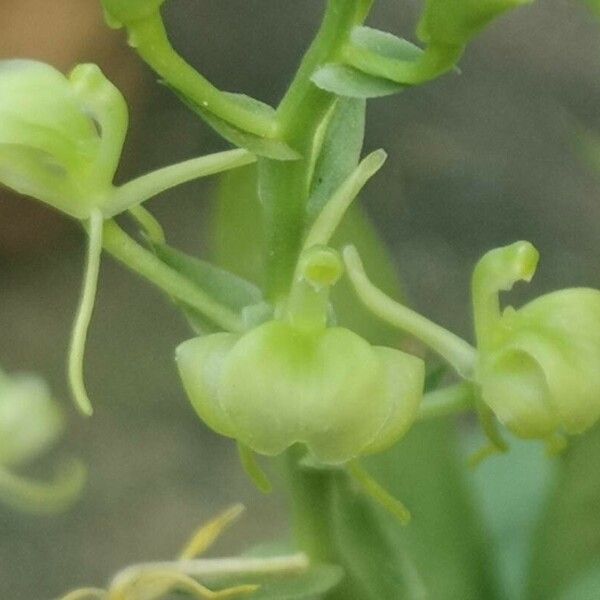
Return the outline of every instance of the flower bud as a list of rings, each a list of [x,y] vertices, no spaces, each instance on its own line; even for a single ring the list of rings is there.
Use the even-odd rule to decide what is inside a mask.
[[[0,374],[0,466],[15,466],[26,462],[36,457],[48,447],[60,434],[63,428],[63,420],[60,412],[52,398],[48,387],[42,379],[32,375],[20,375],[9,377]]]
[[[476,379],[480,386],[483,400],[512,432],[521,437],[551,439],[555,433],[577,434],[591,427],[600,416],[600,291],[582,288],[561,290],[542,296],[517,310],[509,306],[501,313],[499,309],[498,291],[509,289],[519,279],[530,279],[535,269],[537,253],[531,244],[520,242],[511,246],[494,250],[482,258],[474,273],[474,300],[478,335],[479,357]]]
[[[512,9],[531,2],[531,0],[426,0],[426,6],[418,27],[418,36],[424,43],[440,46],[464,46],[495,18]]]
[[[158,12],[165,0],[102,0],[102,4],[105,14],[106,20],[110,27],[119,28],[144,19],[150,17]]]
[[[127,109],[122,96],[95,65],[79,65],[69,79],[52,67],[43,63],[27,60],[0,60],[0,182],[20,193],[34,197],[78,219],[88,218],[92,209],[99,208],[110,190],[124,139],[127,123]]]

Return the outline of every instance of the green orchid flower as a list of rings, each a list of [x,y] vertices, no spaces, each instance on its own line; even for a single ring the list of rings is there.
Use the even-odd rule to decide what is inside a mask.
[[[0,183],[22,194],[31,196],[86,224],[89,235],[88,257],[81,302],[74,325],[69,361],[69,378],[74,398],[84,414],[91,414],[92,410],[83,379],[83,357],[87,332],[93,309],[103,240],[104,221],[129,210],[136,219],[145,222],[152,218],[140,207],[143,202],[165,190],[190,180],[254,162],[254,157],[244,150],[235,150],[190,160],[155,171],[120,186],[114,186],[113,180],[119,164],[128,124],[128,109],[122,94],[103,74],[97,66],[92,64],[79,65],[67,77],[47,64],[28,60],[0,60]]]
[[[512,245],[490,251],[479,262],[473,275],[473,297],[478,348],[478,357],[475,380],[480,387],[482,398],[506,427],[519,437],[544,439],[551,442],[559,435],[580,433],[590,428],[600,416],[600,290],[582,288],[566,289],[544,295],[516,310],[510,306],[500,311],[499,292],[510,290],[518,280],[531,281],[540,255],[529,242],[519,242]]]
[[[21,193],[38,199],[77,219],[88,219],[96,208],[112,217],[110,190],[121,152],[128,123],[127,107],[121,94],[103,75],[96,65],[81,65],[74,69],[68,78],[48,64],[27,60],[0,60],[0,182]]]
[[[342,273],[341,260],[336,252],[326,247],[314,246],[303,254],[297,279],[284,314],[244,334],[219,333],[185,342],[177,349],[177,360],[183,383],[195,409],[208,426],[220,434],[233,438],[259,454],[275,456],[297,443],[303,444],[316,459],[325,464],[342,464],[362,455],[382,451],[400,439],[416,419],[424,383],[424,364],[420,359],[395,349],[372,346],[350,330],[327,323],[328,291]]]

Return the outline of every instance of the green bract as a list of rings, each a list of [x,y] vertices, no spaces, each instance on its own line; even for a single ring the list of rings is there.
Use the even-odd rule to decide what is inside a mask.
[[[26,60],[0,61],[0,182],[19,192],[36,198],[78,219],[88,219],[92,210],[102,207],[110,193],[127,126],[127,108],[121,94],[103,75],[98,67],[90,64],[78,66],[68,78],[52,67],[43,63]]]
[[[427,0],[425,9],[418,27],[418,36],[423,42],[434,45],[463,46],[491,22],[495,18],[512,9],[531,2],[531,0]]]
[[[265,323],[244,334],[219,333],[187,341],[177,349],[177,361],[184,385],[195,409],[208,426],[223,435],[234,438],[257,453],[275,456],[297,443],[305,444],[318,461],[328,464],[344,463],[362,454],[381,451],[390,446],[404,434],[416,418],[424,383],[424,365],[420,359],[391,348],[375,347],[346,328],[326,326],[327,287],[336,281],[342,271],[338,255],[327,248],[314,247],[304,254],[299,264],[300,274],[292,291],[286,313],[282,318]]]
[[[166,0],[102,0],[102,4],[107,22],[111,27],[118,28],[147,18],[158,12],[161,6]]]
[[[549,439],[556,433],[576,434],[588,429],[600,416],[600,291],[589,289],[567,289],[542,296],[518,310],[508,307],[501,313],[499,308],[498,291],[510,289],[517,280],[531,280],[537,263],[537,251],[526,241],[491,251],[483,257],[476,268],[473,281],[475,310],[479,352],[476,379],[480,386],[483,400],[509,429],[520,437]]]

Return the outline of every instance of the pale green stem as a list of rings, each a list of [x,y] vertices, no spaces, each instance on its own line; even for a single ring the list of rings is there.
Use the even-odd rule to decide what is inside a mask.
[[[130,237],[113,221],[105,221],[103,240],[104,249],[121,262],[148,280],[174,298],[197,310],[226,331],[239,332],[244,331],[244,325],[240,316],[213,299],[194,283],[164,263],[160,259],[137,243]]]
[[[267,298],[275,304],[288,295],[300,251],[306,220],[306,207],[309,196],[311,176],[323,123],[330,116],[332,108],[337,101],[337,97],[317,87],[312,81],[313,74],[322,65],[334,60],[340,47],[347,39],[359,16],[366,16],[364,2],[357,0],[328,0],[324,17],[318,33],[304,57],[293,81],[278,108],[277,115],[281,136],[287,144],[302,155],[301,160],[291,161],[259,160],[259,187],[264,217],[265,241],[265,289]]]
[[[453,69],[464,52],[464,47],[460,46],[437,47],[433,46],[428,47],[418,60],[412,61],[401,60],[385,56],[362,47],[354,46],[351,41],[343,47],[340,58],[344,63],[370,75],[387,79],[401,84],[416,85],[429,81]]]
[[[0,467],[0,501],[16,509],[35,514],[51,514],[67,509],[80,495],[86,479],[86,469],[79,461],[71,461],[62,465],[54,481],[47,482],[33,481]]]
[[[354,246],[347,246],[343,253],[348,274],[358,297],[367,308],[378,317],[394,326],[414,336],[436,352],[451,364],[462,377],[468,378],[472,376],[477,354],[476,350],[466,341],[407,307],[393,300],[372,284],[366,274],[358,252]]]
[[[143,206],[139,205],[132,208],[128,211],[130,215],[138,224],[142,228],[144,233],[151,242],[155,244],[164,244],[166,240],[164,231],[158,220],[146,209]]]
[[[245,445],[240,442],[237,443],[238,452],[243,469],[260,492],[267,494],[272,493],[272,485],[268,477],[259,464],[255,453]]]
[[[352,477],[361,487],[364,492],[384,508],[398,520],[401,525],[406,525],[411,521],[411,516],[410,512],[402,502],[393,496],[386,490],[356,461],[352,461],[346,465],[346,469]]]
[[[479,350],[485,351],[493,342],[493,333],[501,318],[499,292],[510,290],[516,282],[521,280],[530,281],[535,273],[539,259],[539,253],[531,243],[522,241],[508,246],[491,250],[480,259],[474,270],[472,281],[472,298],[474,311],[475,331]]]
[[[259,113],[236,101],[229,95],[219,90],[177,54],[171,45],[160,14],[132,24],[129,28],[129,41],[146,63],[154,69],[160,77],[176,90],[205,110],[241,129],[262,137],[272,138],[277,136],[278,128],[275,118]]]
[[[255,156],[245,150],[237,149],[200,157],[162,168],[142,176],[114,189],[103,208],[104,216],[110,218],[146,201],[162,192],[187,182],[251,164],[256,161]]]
[[[186,560],[144,563],[128,567],[115,576],[114,583],[118,585],[122,582],[131,580],[143,574],[159,571],[178,573],[207,582],[257,575],[262,576],[270,576],[295,575],[305,572],[310,566],[309,560],[305,554],[300,553],[288,556],[281,556],[265,558],[222,558]]]
[[[436,418],[441,418],[468,411],[474,408],[474,390],[472,385],[468,383],[459,384],[436,390],[425,394],[419,410],[418,420],[423,421]]]
[[[94,412],[85,387],[83,371],[84,367],[84,357],[87,335],[93,311],[97,288],[102,248],[103,214],[97,209],[90,214],[88,233],[89,237],[87,261],[80,302],[77,311],[72,333],[68,361],[68,379],[75,403],[83,414],[89,416]]]
[[[327,245],[341,222],[347,210],[369,180],[381,169],[387,158],[386,152],[382,150],[377,150],[366,157],[336,191],[320,213],[311,227],[304,241],[303,249],[306,250],[315,245]]]

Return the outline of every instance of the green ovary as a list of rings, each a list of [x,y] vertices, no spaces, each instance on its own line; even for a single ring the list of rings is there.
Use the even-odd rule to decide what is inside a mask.
[[[469,40],[481,31],[492,21],[504,13],[521,5],[528,3],[532,0],[428,0],[418,28],[419,39],[429,44],[439,44],[453,46],[462,46],[467,44]]]
[[[108,24],[112,27],[117,28],[150,17],[158,12],[161,6],[167,0],[102,0],[102,4]]]

